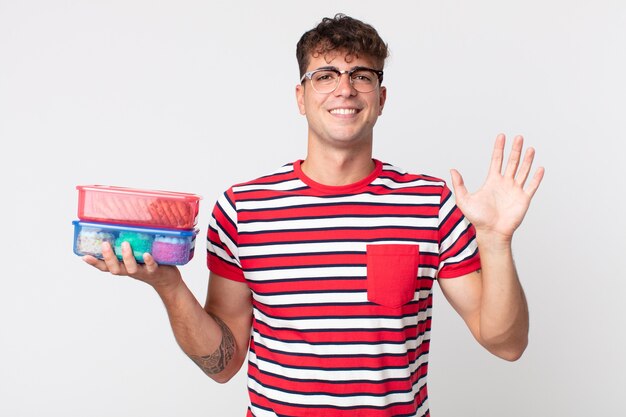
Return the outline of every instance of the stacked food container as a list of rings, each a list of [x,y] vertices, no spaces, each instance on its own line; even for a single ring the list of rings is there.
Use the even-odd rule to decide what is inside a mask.
[[[198,230],[196,226],[201,196],[187,193],[133,189],[122,187],[96,185],[80,186],[75,187],[79,193],[78,216],[79,220],[73,221],[74,229],[74,253],[80,256],[89,255],[102,259],[101,247],[103,242],[109,242],[118,258],[122,259],[121,245],[124,241],[129,242],[136,260],[143,264],[143,254],[149,252],[158,264],[171,265],[184,265],[193,257],[196,237]]]

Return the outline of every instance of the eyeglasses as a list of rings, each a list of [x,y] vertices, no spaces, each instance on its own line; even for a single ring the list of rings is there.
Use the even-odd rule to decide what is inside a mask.
[[[334,67],[324,67],[305,73],[300,80],[301,84],[306,79],[310,80],[312,86],[315,91],[321,94],[325,94],[333,92],[338,86],[342,74],[348,74],[349,80],[352,87],[357,91],[363,93],[367,93],[373,91],[382,82],[383,76],[383,71],[370,68],[357,66],[349,70],[341,71]]]

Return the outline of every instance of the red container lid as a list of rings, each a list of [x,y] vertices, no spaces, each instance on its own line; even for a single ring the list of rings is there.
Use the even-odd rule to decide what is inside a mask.
[[[79,192],[78,217],[83,220],[150,227],[177,229],[191,229],[195,227],[199,210],[199,203],[201,196],[195,194],[169,191],[139,189],[124,187],[101,185],[79,185],[75,187]]]

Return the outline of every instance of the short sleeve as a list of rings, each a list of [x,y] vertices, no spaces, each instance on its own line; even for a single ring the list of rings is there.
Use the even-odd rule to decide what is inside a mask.
[[[456,205],[455,199],[451,191],[444,183],[440,202],[439,217],[439,259],[438,278],[452,278],[462,276],[480,269],[480,258],[476,238],[476,232],[474,227],[465,217],[461,211]]]
[[[210,271],[225,278],[240,282],[245,282],[245,278],[241,266],[239,259],[237,221],[237,214],[234,196],[232,188],[219,197],[215,204],[209,224],[207,234],[207,265]]]

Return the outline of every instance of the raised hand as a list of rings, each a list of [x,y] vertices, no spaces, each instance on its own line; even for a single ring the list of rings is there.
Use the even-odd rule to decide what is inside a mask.
[[[510,241],[514,232],[520,225],[527,211],[531,201],[540,184],[544,174],[543,167],[538,168],[530,181],[526,184],[531,168],[535,152],[533,148],[527,148],[522,160],[523,136],[515,136],[512,147],[504,172],[501,171],[504,158],[505,135],[499,134],[496,139],[489,170],[486,180],[480,189],[474,193],[468,192],[461,175],[457,170],[451,169],[452,184],[456,197],[457,205],[467,218],[476,228],[478,236],[485,235]]]

